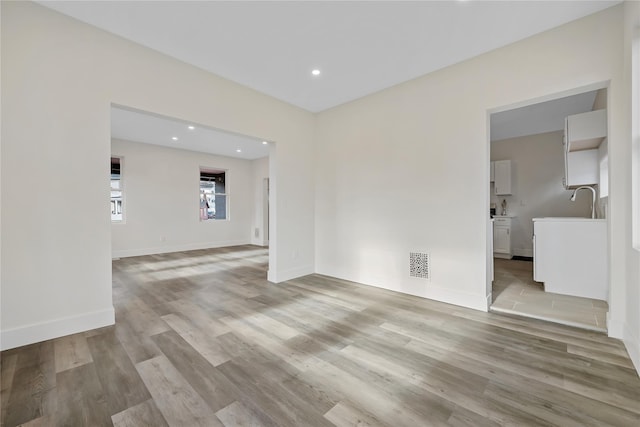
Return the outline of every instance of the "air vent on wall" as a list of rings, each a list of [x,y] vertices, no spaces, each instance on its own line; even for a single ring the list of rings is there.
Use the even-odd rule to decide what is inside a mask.
[[[409,271],[410,277],[413,277],[425,279],[430,279],[430,257],[429,253],[421,252],[410,252],[409,257]]]

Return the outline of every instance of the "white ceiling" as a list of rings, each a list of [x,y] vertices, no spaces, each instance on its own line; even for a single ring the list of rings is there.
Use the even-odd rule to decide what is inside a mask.
[[[113,33],[312,112],[318,112],[428,73],[612,6],[620,1],[452,1],[303,1],[293,2],[271,1],[41,1],[43,5]],[[112,136],[116,138],[248,159],[268,156],[268,148],[258,140],[198,126],[193,131],[187,130],[188,123],[164,117],[118,108],[112,108]],[[594,95],[585,94],[491,115],[491,140],[496,140],[562,129],[564,116],[591,110]],[[321,69],[321,75],[315,78],[310,72],[315,68]]]
[[[43,5],[279,99],[313,112],[318,112],[442,68],[612,6],[620,1],[450,1],[355,1],[313,1],[281,2],[207,1],[197,2],[175,1],[40,1]],[[315,67],[323,73],[315,78],[309,72]]]
[[[153,144],[172,148],[189,150],[250,160],[269,156],[269,144],[265,145],[262,140],[212,129],[196,124],[138,111],[115,107],[111,107],[111,137],[118,139]],[[192,131],[188,126],[194,126]],[[172,140],[174,136],[178,140]]]
[[[495,141],[524,136],[562,130],[564,129],[564,120],[566,116],[592,111],[597,91],[592,91],[584,93],[535,104],[502,112],[492,114],[490,118],[491,132],[491,141]]]

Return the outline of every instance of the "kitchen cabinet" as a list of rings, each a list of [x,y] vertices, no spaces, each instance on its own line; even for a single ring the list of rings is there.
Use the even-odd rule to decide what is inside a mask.
[[[512,194],[511,175],[511,160],[501,160],[494,162],[494,191],[496,195],[508,195]]]
[[[511,231],[512,217],[499,217],[494,217],[493,240],[493,247],[494,257],[500,258],[511,259],[513,255],[511,247]]]
[[[573,188],[583,185],[592,185],[599,184],[599,162],[598,149],[607,134],[606,110],[598,110],[569,116],[565,120],[565,131],[563,141],[563,149],[565,165],[565,171],[563,182],[565,188]]]
[[[585,185],[594,185],[599,183],[599,172],[598,149],[591,149],[582,151],[568,152],[565,149],[565,175],[563,179],[565,188],[573,188]]]
[[[579,114],[568,116],[565,121],[565,132],[567,143],[567,151],[571,152],[598,148],[600,144],[607,135],[607,124],[606,109],[602,109]]]
[[[543,282],[545,292],[603,300],[608,300],[607,227],[606,220],[602,219],[578,218],[548,218],[533,218],[534,232],[533,240],[534,252],[534,281]]]

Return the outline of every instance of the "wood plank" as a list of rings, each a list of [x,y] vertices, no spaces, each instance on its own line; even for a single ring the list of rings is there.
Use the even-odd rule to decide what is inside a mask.
[[[138,297],[133,297],[127,301],[125,307],[126,311],[127,321],[138,335],[145,335],[149,336],[164,332],[168,330],[169,326],[161,319],[159,315],[152,310],[145,302]]]
[[[108,409],[110,414],[115,414],[149,399],[150,395],[124,348],[112,329],[112,331],[86,339],[92,356],[96,373],[101,383]]]
[[[570,354],[577,355],[609,364],[617,365],[625,368],[634,369],[633,364],[627,355],[613,354],[607,351],[602,351],[571,344],[567,346],[567,352]]]
[[[136,367],[158,407],[168,424],[172,426],[183,426],[222,427],[223,425],[218,419],[215,414],[207,404],[173,366],[164,355],[142,362],[138,363]]]
[[[290,426],[311,425],[320,427],[332,425],[310,405],[291,394],[274,382],[268,381],[261,381],[260,376],[256,374],[255,370],[249,370],[246,365],[241,366],[231,361],[217,367],[231,382],[237,386],[240,394],[239,400],[249,407],[258,407],[280,426]]]
[[[21,427],[53,427],[57,425],[54,415],[46,415],[35,419],[21,425]]]
[[[314,370],[301,373],[301,379],[327,394],[336,401],[349,401],[368,412],[387,425],[392,426],[443,425],[445,420],[450,416],[449,412],[438,405],[430,405],[431,402],[426,395],[421,396],[423,408],[432,413],[428,415],[419,414],[420,408],[405,405],[404,398],[406,394],[400,384],[394,384],[390,386],[388,379],[366,370],[359,370],[357,362],[348,366],[335,361],[325,362]]]
[[[54,341],[55,367],[57,373],[85,364],[90,363],[93,361],[91,354],[88,347],[86,337],[82,334],[75,334],[63,337],[62,337]]]
[[[236,401],[215,413],[220,420],[221,420],[225,427],[269,427],[267,426],[277,427],[278,425],[262,412],[258,412],[253,409],[248,408],[240,402]]]
[[[6,425],[18,425],[53,413],[56,409],[57,400],[55,367],[53,345],[53,341],[47,341],[15,349],[17,357],[10,392],[7,403],[4,421]]]
[[[216,366],[230,360],[230,356],[218,342],[193,324],[179,316],[174,314],[162,316],[163,320],[191,346],[214,366]]]
[[[0,425],[5,425],[5,422],[7,411],[8,402],[11,395],[13,380],[17,364],[18,354],[14,353],[6,353],[0,356]]]
[[[187,343],[183,338],[173,331],[169,331],[152,337],[154,341],[174,367],[214,411],[218,410],[228,405],[235,400],[237,393],[235,386],[229,382],[227,378],[210,364],[208,360]]]
[[[147,331],[136,331],[132,324],[131,318],[125,316],[117,321],[115,327],[115,332],[116,336],[134,364],[157,356],[161,355],[161,351],[157,347],[151,339]]]
[[[108,426],[112,425],[107,403],[104,397],[104,392],[93,363],[66,370],[56,374],[58,404],[55,414],[57,426]]]
[[[225,317],[220,320],[227,325],[236,333],[256,343],[268,351],[273,353],[282,358],[283,360],[301,370],[306,370],[311,368],[318,363],[318,359],[312,354],[301,351],[296,351],[289,348],[282,342],[272,337],[263,330],[252,325],[247,324],[241,320],[230,317]]]
[[[198,325],[199,329],[203,330],[210,336],[215,337],[229,332],[229,328],[221,322],[214,318],[199,305],[191,300],[179,299],[170,304],[173,310],[172,312],[179,315],[188,320],[194,325]]]
[[[338,427],[349,427],[353,426],[364,427],[385,427],[386,424],[377,419],[375,416],[347,401],[341,401],[324,415],[331,422]]]
[[[166,421],[156,406],[153,400],[150,399],[111,416],[114,427],[161,427],[168,426]]]

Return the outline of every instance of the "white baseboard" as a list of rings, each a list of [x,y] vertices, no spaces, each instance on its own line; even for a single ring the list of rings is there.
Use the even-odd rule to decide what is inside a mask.
[[[514,256],[531,257],[532,259],[533,255],[533,251],[532,249],[520,248],[514,248],[513,251]]]
[[[427,287],[426,295],[415,295],[446,303],[482,311],[487,312],[489,307],[488,303],[487,296],[456,291],[442,287],[431,285]]]
[[[195,250],[217,248],[224,247],[237,246],[251,244],[251,240],[243,240],[224,241],[216,242],[210,242],[163,246],[148,248],[142,248],[118,250],[112,251],[112,259],[159,254]]]
[[[32,324],[12,329],[4,330],[0,333],[0,350],[5,350],[39,342],[89,330],[111,325],[115,324],[115,313],[113,307],[98,311],[57,319],[51,321]]]
[[[640,376],[640,339],[637,335],[633,334],[628,324],[625,324],[624,331],[624,336],[623,340],[624,344],[638,374]]]
[[[268,242],[261,238],[253,238],[252,237],[251,242],[252,245],[261,246],[263,247],[268,246]]]
[[[494,258],[508,259],[512,259],[513,255],[514,254],[510,254],[494,252],[493,255]]]
[[[269,269],[267,277],[268,281],[275,283],[280,283],[289,280],[315,273],[314,272],[314,267],[311,265],[303,266],[277,272],[273,269]]]
[[[401,283],[401,279],[396,280],[390,279],[383,279],[376,283],[368,282],[359,277],[341,273],[334,271],[322,271],[316,271],[319,274],[340,279],[401,293],[429,299],[454,305],[486,312],[488,311],[491,295],[474,294],[452,290],[450,288],[431,283],[421,286],[421,290],[416,292],[407,291],[411,287],[394,288],[382,285],[382,283]],[[411,278],[408,280],[414,280],[421,281],[421,279],[415,279]]]

